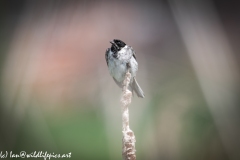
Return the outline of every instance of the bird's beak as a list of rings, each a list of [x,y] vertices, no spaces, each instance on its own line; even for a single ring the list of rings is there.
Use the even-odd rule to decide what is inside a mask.
[[[119,48],[116,44],[115,42],[111,41],[109,42],[116,47],[118,50]]]

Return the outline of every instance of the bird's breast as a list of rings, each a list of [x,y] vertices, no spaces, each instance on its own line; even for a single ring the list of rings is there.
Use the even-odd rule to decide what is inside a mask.
[[[122,83],[122,82],[124,79],[127,69],[127,63],[130,63],[130,67],[131,67],[130,71],[132,75],[132,77],[135,77],[138,69],[138,65],[135,59],[132,55],[134,54],[132,52],[127,46],[120,51],[116,53],[114,53],[110,51],[108,55],[109,59],[108,60],[108,65],[109,71],[112,77],[116,79],[118,82]]]
[[[113,59],[109,61],[109,71],[112,76],[119,82],[122,82],[124,78],[124,76],[126,72],[126,63],[124,63],[124,62],[114,58],[111,58]]]

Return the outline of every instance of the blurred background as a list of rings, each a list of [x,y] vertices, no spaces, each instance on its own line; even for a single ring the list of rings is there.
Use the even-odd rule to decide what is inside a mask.
[[[137,160],[240,160],[240,119],[240,87],[239,83],[240,41],[240,11],[237,3],[222,0],[208,1],[204,0],[186,1],[169,0],[159,1],[88,1],[62,1],[0,0],[0,143],[0,150],[18,153],[23,150],[29,153],[36,151],[64,154],[72,152],[71,160],[114,160],[121,159],[121,149],[122,130],[120,100],[121,90],[114,82],[108,71],[105,59],[105,50],[110,47],[109,41],[115,38],[120,39],[133,47],[136,51],[139,68],[137,78],[147,98],[141,99],[135,96],[130,107],[130,126],[136,137]]]

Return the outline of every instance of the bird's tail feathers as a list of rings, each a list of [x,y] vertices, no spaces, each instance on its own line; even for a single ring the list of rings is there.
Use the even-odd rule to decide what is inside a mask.
[[[132,88],[136,93],[138,97],[144,98],[145,96],[143,91],[137,82],[135,78],[136,77],[133,77]]]

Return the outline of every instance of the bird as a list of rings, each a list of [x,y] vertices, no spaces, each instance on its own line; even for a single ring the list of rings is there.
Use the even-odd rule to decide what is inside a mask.
[[[122,83],[123,83],[128,68],[131,74],[131,78],[129,86],[129,89],[137,94],[138,97],[143,98],[145,97],[144,93],[137,81],[136,79],[136,75],[138,70],[138,63],[136,59],[136,54],[132,47],[128,45],[124,42],[123,41],[118,39],[114,39],[114,40],[109,42],[112,44],[110,48],[107,49],[105,53],[105,57],[109,72],[116,84],[121,88],[123,87]]]

